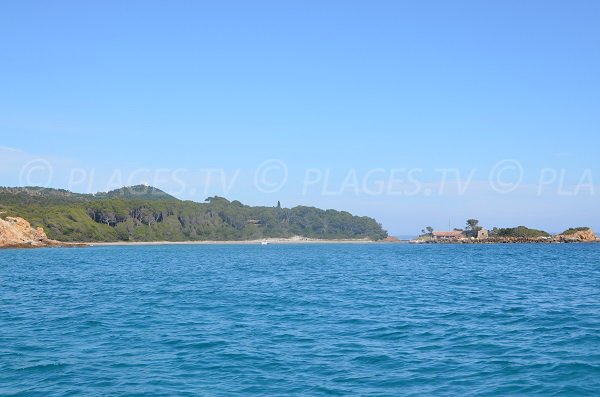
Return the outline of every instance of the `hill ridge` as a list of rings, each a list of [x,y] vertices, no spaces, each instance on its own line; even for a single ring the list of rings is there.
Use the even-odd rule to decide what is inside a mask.
[[[236,200],[232,201],[221,197],[211,197],[205,202],[182,201],[154,187],[142,185],[136,185],[96,194],[82,194],[60,189],[30,187],[0,188],[0,212],[4,212],[5,216],[17,216],[28,220],[34,227],[42,227],[51,239],[70,242],[153,241],[252,240],[266,238],[287,238],[296,236],[325,239],[364,239],[379,240],[387,237],[387,232],[373,218],[353,215],[345,211],[302,206],[291,208],[260,206],[247,206]]]

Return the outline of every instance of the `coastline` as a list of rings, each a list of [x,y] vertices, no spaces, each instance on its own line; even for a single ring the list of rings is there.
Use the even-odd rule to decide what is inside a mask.
[[[98,246],[140,246],[163,245],[260,245],[266,241],[268,245],[275,244],[369,244],[378,243],[377,241],[362,239],[323,239],[293,238],[285,239],[280,239],[241,240],[211,240],[189,241],[162,241],[140,242],[130,242],[126,241],[108,242],[73,243],[79,246],[83,244],[89,247]]]
[[[404,241],[377,241],[360,239],[356,240],[335,239],[331,240],[307,239],[267,239],[267,245],[309,245],[326,244],[330,245],[341,244],[347,244],[362,245],[360,244],[407,245],[496,245],[519,244],[544,244],[548,245],[579,244],[595,244],[600,243],[600,240],[590,241],[489,241],[446,241],[442,242]],[[262,245],[265,240],[205,240],[201,241],[154,241],[144,242],[140,241],[132,242],[127,241],[105,242],[57,242],[47,245],[38,245],[24,244],[0,246],[0,250],[5,249],[24,249],[47,248],[78,248],[101,247],[120,246],[124,247],[147,246],[188,245]]]
[[[591,244],[600,243],[600,239],[590,240],[583,240],[563,238],[558,238],[553,238],[548,239],[530,238],[499,238],[477,239],[472,240],[468,239],[442,240],[422,240],[416,239],[408,242],[413,245],[491,245],[514,244]]]

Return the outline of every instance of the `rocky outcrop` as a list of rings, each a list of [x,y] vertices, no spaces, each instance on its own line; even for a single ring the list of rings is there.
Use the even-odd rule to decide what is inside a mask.
[[[0,248],[29,248],[53,246],[63,245],[60,242],[49,239],[42,228],[32,228],[29,222],[22,218],[18,217],[7,217],[4,219],[0,219]]]
[[[548,244],[569,243],[577,243],[600,242],[600,241],[591,229],[586,231],[580,231],[576,233],[559,235],[552,237],[491,237],[483,239],[460,239],[450,240],[420,239],[412,240],[411,243],[416,244],[517,244],[531,244],[544,243]]]
[[[598,238],[592,229],[587,229],[583,230],[579,230],[573,233],[567,234],[562,234],[555,237],[555,241],[566,242],[593,242],[598,240]]]
[[[434,239],[428,240],[424,239],[420,240],[419,239],[411,241],[411,243],[432,244],[505,244],[528,243],[526,244],[535,243],[550,243],[554,241],[551,237],[490,237],[481,239],[471,238],[439,240]]]

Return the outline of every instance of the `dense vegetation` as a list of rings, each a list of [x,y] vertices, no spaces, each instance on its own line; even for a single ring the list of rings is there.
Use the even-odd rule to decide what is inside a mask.
[[[144,186],[136,186],[93,195],[76,194],[65,190],[34,188],[0,188],[0,216],[20,216],[30,221],[33,226],[42,226],[50,238],[62,241],[148,241],[221,240],[244,240],[277,237],[283,238],[297,236],[326,239],[350,239],[365,238],[376,240],[384,239],[388,235],[373,218],[354,216],[347,212],[300,206],[289,209],[278,205],[274,207],[251,207],[219,197],[211,197],[204,203],[179,200],[157,189]]]
[[[541,230],[531,229],[524,226],[520,226],[512,228],[495,228],[490,232],[490,236],[497,237],[508,237],[525,238],[529,238],[550,237],[550,234],[546,232]]]

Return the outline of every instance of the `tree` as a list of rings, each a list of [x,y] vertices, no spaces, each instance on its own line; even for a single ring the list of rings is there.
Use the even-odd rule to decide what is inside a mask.
[[[421,231],[423,235],[426,235],[432,238],[433,236],[434,227],[428,226],[426,228]]]
[[[468,219],[467,222],[467,230],[474,231],[478,231],[482,229],[479,225],[479,220],[475,219]]]
[[[475,219],[468,219],[467,221],[467,225],[466,230],[467,228],[467,234],[472,237],[476,237],[478,232],[483,228],[479,226],[479,220]]]

